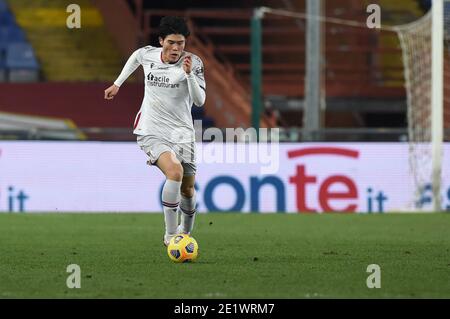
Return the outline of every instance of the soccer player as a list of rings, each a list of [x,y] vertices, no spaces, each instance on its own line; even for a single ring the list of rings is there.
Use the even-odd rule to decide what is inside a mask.
[[[133,133],[137,135],[137,142],[140,147],[148,156],[148,164],[157,166],[162,172],[166,178],[162,193],[162,199],[165,221],[165,233],[163,241],[166,246],[171,238],[179,233],[192,233],[196,212],[196,205],[194,184],[196,171],[195,154],[195,134],[191,112],[192,104],[200,107],[204,104],[206,96],[203,62],[199,57],[184,50],[190,32],[184,18],[168,16],[161,19],[159,29],[159,42],[161,47],[146,46],[137,50],[131,55],[115,83],[104,91],[104,98],[111,101],[118,93],[120,87],[129,76],[142,64],[145,76],[145,93],[141,107],[135,118]],[[177,223],[180,215],[181,224]]]

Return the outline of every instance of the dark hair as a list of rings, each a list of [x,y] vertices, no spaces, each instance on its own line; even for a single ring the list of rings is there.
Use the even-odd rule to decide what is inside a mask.
[[[175,16],[166,16],[161,19],[159,27],[159,35],[163,40],[167,35],[174,34],[180,34],[187,38],[190,34],[186,21],[183,18]]]

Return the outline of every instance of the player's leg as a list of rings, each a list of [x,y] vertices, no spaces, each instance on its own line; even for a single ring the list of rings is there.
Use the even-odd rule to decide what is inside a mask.
[[[182,182],[183,172],[183,168],[180,162],[173,153],[166,151],[161,154],[156,162],[156,166],[161,170],[166,177],[166,181],[163,187],[162,194],[162,201],[165,219],[165,232],[164,241],[166,245],[172,236],[176,235],[178,222],[177,210],[180,200],[180,190]]]
[[[190,234],[193,228],[196,214],[196,195],[194,186],[195,182],[195,175],[185,175],[182,180],[181,189],[181,198],[179,207],[178,211],[181,216],[181,222],[178,231],[180,233],[185,233]]]
[[[195,219],[196,211],[195,188],[194,189],[196,171],[195,156],[196,149],[194,141],[190,143],[181,143],[176,145],[177,154],[182,162],[184,172],[181,187],[181,198],[178,211],[181,221],[179,226],[177,232],[190,234],[192,231]]]

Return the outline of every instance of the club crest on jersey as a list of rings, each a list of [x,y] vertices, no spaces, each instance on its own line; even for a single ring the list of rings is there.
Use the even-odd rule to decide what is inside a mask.
[[[204,73],[204,68],[202,67],[197,68],[194,72],[196,73],[194,74],[198,76]]]

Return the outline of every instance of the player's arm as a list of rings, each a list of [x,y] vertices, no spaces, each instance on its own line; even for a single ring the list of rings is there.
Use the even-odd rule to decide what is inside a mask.
[[[118,78],[116,80],[113,85],[108,88],[104,91],[105,95],[104,96],[105,99],[109,100],[113,99],[115,95],[117,95],[118,92],[120,87],[131,74],[138,68],[141,63],[139,61],[140,49],[138,49],[130,56]]]
[[[183,68],[185,72],[188,86],[189,93],[193,101],[196,106],[201,106],[205,103],[206,95],[204,79],[202,82],[203,76],[203,67],[201,61],[193,67],[192,56],[188,55],[190,56],[186,56],[183,62]],[[201,77],[198,76],[201,75]]]

